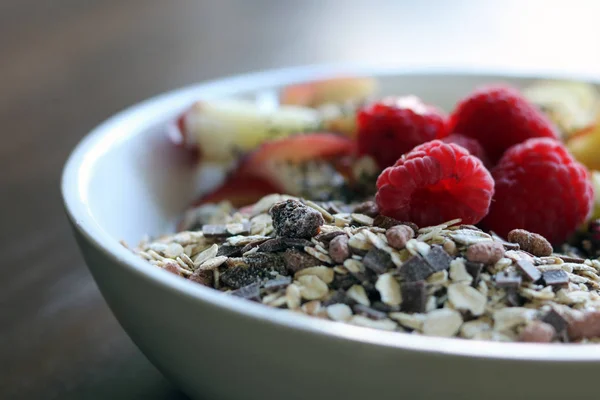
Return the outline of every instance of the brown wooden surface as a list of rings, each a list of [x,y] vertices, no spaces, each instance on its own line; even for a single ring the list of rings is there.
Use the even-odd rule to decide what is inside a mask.
[[[432,64],[466,62],[551,64],[600,72],[594,22],[599,18],[581,3],[570,1],[568,18],[582,18],[569,26],[562,21],[566,10],[550,7],[545,19],[541,22],[533,5],[528,12],[518,12],[501,2],[497,11],[465,1],[393,2],[361,1],[275,1],[55,0],[1,0],[0,5],[0,261],[0,399],[50,399],[181,399],[185,398],[143,357],[112,316],[84,265],[65,221],[59,191],[60,170],[70,150],[90,128],[120,109],[157,93],[199,81],[252,70],[319,62],[357,61]],[[505,29],[507,20],[518,28]],[[556,47],[561,46],[561,57],[556,57]]]

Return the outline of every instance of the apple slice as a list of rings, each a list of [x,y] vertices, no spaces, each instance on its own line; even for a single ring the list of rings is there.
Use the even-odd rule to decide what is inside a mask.
[[[596,170],[600,170],[600,121],[596,126],[569,139],[566,144],[569,150],[577,160],[583,164],[589,169]]]
[[[264,141],[281,138],[297,133],[318,130],[321,125],[321,117],[318,111],[306,107],[284,106],[272,109],[264,109],[255,103],[241,100],[216,100],[212,101],[199,101],[181,115],[175,124],[171,128],[169,135],[173,142],[187,148],[199,150],[202,161],[221,163],[225,164],[234,161],[239,155],[255,149]]]
[[[377,90],[377,80],[367,77],[349,77],[339,77],[327,79],[287,86],[282,91],[280,100],[282,104],[297,105],[311,107],[318,107],[324,104],[331,103],[344,103],[350,101],[363,101],[374,94]]]

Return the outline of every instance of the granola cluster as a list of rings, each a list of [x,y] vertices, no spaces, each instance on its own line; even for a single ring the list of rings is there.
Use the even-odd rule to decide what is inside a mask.
[[[425,335],[501,341],[550,342],[600,342],[600,260],[581,258],[573,254],[557,254],[543,237],[521,230],[511,231],[506,240],[456,220],[435,226],[421,227],[380,215],[374,203],[344,204],[337,202],[315,202],[283,195],[268,195],[252,206],[237,210],[226,203],[207,205],[188,211],[182,232],[142,242],[134,251],[152,264],[203,285],[256,302],[321,318],[372,328]]]

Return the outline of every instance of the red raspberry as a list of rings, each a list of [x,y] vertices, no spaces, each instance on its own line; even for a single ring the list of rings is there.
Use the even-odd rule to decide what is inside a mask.
[[[496,163],[507,149],[530,138],[539,137],[558,138],[558,132],[548,118],[534,105],[524,98],[518,90],[510,87],[497,85],[479,88],[459,103],[449,119],[448,126],[449,132],[459,133],[476,139],[481,143],[492,163]]]
[[[435,140],[416,147],[397,161],[394,166],[386,168],[378,178],[376,200],[382,214],[403,221],[411,221],[420,226],[435,225],[456,218],[461,218],[464,224],[476,224],[487,214],[494,190],[494,183],[490,174],[479,159],[470,155],[466,149],[454,144],[448,144]]]
[[[506,152],[492,172],[497,186],[493,202],[488,215],[483,222],[486,227],[505,237],[511,229],[521,228],[542,235],[555,245],[567,239],[590,214],[594,199],[593,189],[587,170],[570,155],[567,150],[559,141],[546,138],[533,138],[511,148]]]
[[[359,110],[357,118],[358,128],[358,147],[359,155],[370,155],[374,157],[381,169],[393,165],[403,154],[408,152],[418,145],[445,135],[446,117],[440,110],[424,103],[418,98],[414,96],[407,96],[403,97],[389,97],[377,102],[368,105]]]
[[[489,160],[482,146],[476,139],[465,136],[457,133],[454,133],[440,140],[446,143],[453,143],[458,145],[468,150],[470,154],[478,158],[487,166],[489,165]]]

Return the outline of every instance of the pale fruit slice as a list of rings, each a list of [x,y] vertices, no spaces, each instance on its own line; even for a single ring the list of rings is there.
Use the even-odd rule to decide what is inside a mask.
[[[285,137],[295,133],[318,130],[321,124],[321,117],[316,110],[304,107],[290,106],[284,106],[274,109],[262,109],[255,103],[238,100],[219,100],[215,101],[199,101],[183,114],[178,121],[175,133],[170,136],[175,143],[180,143],[189,148],[199,148],[202,161],[225,163],[233,161],[241,154],[253,150],[262,143],[266,141]]]
[[[600,124],[597,124],[596,126],[569,139],[566,144],[568,149],[577,160],[586,166],[589,170],[600,170]]]
[[[581,82],[558,80],[547,80],[540,81],[524,89],[523,94],[531,101],[542,109],[559,128],[565,139],[593,125],[596,121],[600,108],[600,94],[595,86],[587,83]]]
[[[302,106],[315,107],[330,103],[343,103],[349,101],[362,101],[375,94],[378,87],[377,81],[369,77],[349,77],[339,77],[292,85],[285,87],[282,91],[280,100],[282,104],[302,105]]]

